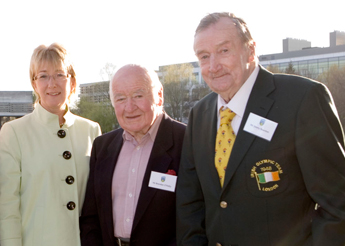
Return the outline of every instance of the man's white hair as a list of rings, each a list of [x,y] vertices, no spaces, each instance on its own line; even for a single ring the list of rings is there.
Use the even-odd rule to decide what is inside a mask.
[[[112,77],[109,84],[109,94],[112,105],[114,108],[114,94],[113,89],[112,91],[115,76],[117,72],[123,68],[128,66],[133,67],[137,67],[142,69],[147,73],[148,77],[151,81],[151,88],[152,94],[154,98],[155,103],[158,104],[159,100],[159,96],[158,94],[161,89],[163,89],[162,83],[160,81],[157,73],[153,70],[146,67],[142,65],[136,64],[128,64],[123,66],[117,70],[116,71]],[[162,95],[162,99],[163,101],[163,93]],[[162,102],[162,106],[160,107],[163,107],[163,102]]]

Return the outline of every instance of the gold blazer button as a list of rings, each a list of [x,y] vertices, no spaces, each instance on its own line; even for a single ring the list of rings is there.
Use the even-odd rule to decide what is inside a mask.
[[[227,208],[227,204],[228,206],[227,202],[223,201],[221,201],[220,206],[222,208]]]

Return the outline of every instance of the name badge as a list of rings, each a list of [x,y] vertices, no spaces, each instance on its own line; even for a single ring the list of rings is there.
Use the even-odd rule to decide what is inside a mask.
[[[168,191],[173,192],[175,192],[177,177],[178,176],[152,171],[151,174],[148,187],[159,189]]]
[[[277,127],[278,123],[262,117],[253,113],[250,113],[246,123],[243,130],[248,132],[254,135],[269,141],[271,141],[273,135]]]

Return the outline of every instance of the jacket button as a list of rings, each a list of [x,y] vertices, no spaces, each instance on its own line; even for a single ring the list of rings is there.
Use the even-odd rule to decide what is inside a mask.
[[[68,201],[67,208],[69,210],[74,210],[76,206],[76,204],[74,202],[70,201],[69,203]]]
[[[66,180],[66,183],[70,185],[74,183],[74,179],[75,180],[73,176],[67,176],[65,182]]]
[[[220,206],[222,208],[227,208],[227,202],[223,201],[221,201]]]
[[[66,132],[63,130],[59,130],[57,133],[58,137],[60,138],[64,138],[66,136]]]
[[[63,151],[63,158],[68,160],[69,159],[70,159],[72,155],[69,151],[65,151],[64,153]]]

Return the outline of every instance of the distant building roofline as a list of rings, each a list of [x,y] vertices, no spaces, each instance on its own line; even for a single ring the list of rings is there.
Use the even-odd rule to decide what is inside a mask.
[[[111,81],[107,80],[105,81],[91,82],[79,84],[80,87],[84,87],[89,86],[96,84],[103,83],[108,83]]]
[[[277,53],[262,55],[259,56],[259,61],[262,62],[276,60],[292,58],[303,57],[313,56],[320,55],[329,55],[333,53],[340,53],[345,52],[345,45],[339,45],[337,46],[321,48],[315,47],[294,51],[292,51],[284,53]]]

